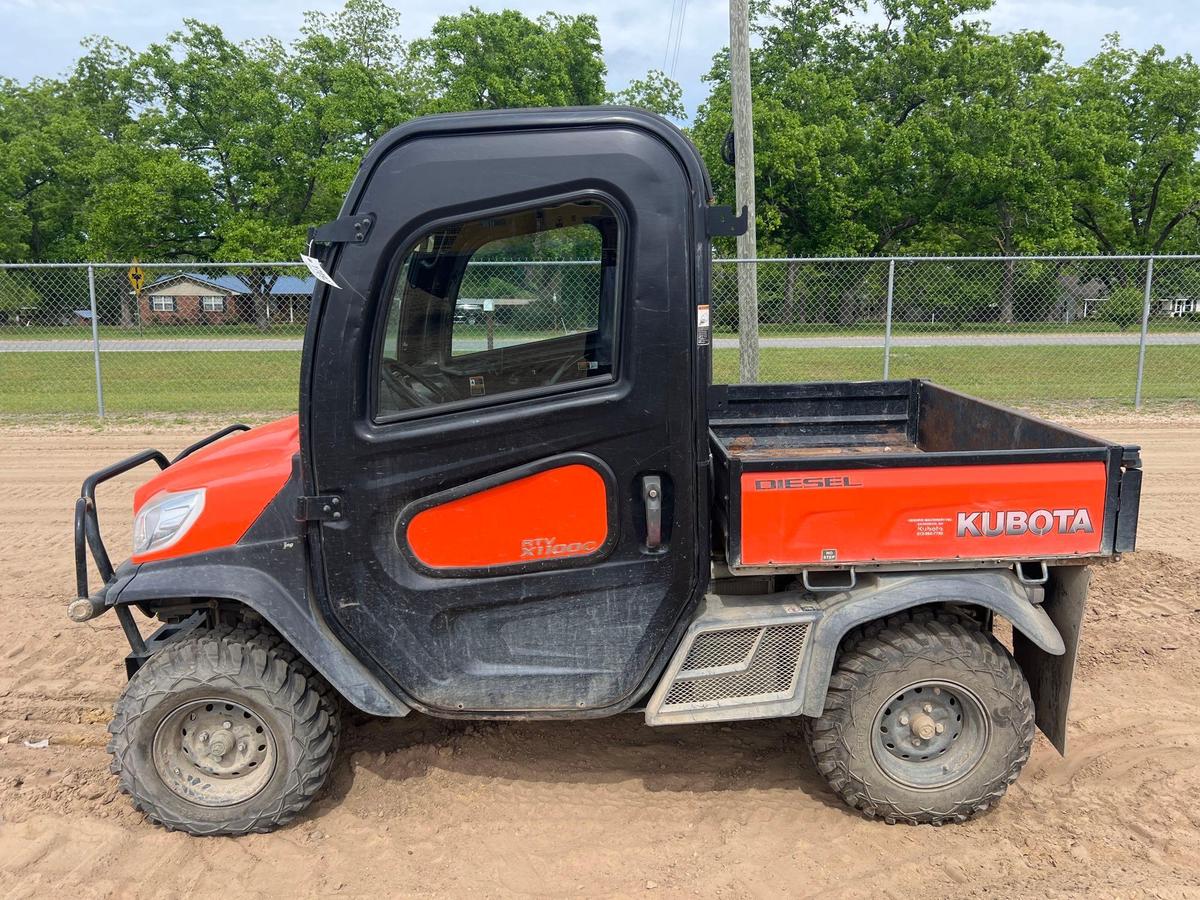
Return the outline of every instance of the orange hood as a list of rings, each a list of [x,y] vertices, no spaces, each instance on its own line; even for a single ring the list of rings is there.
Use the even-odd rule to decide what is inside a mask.
[[[205,488],[203,511],[183,537],[171,546],[132,557],[135,563],[171,558],[236,544],[288,480],[292,469],[292,458],[299,450],[298,416],[289,417],[221,439],[174,464],[141,486],[134,495],[134,516],[149,501],[162,492],[176,492]]]

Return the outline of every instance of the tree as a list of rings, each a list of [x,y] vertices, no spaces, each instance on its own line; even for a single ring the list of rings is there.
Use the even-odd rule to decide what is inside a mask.
[[[170,34],[164,42],[152,44],[133,61],[139,100],[147,108],[137,123],[152,144],[169,149],[183,161],[209,174],[209,190],[215,201],[213,220],[191,222],[190,233],[182,236],[176,255],[197,247],[225,259],[298,252],[308,199],[296,184],[306,174],[296,169],[302,150],[286,138],[290,108],[278,88],[278,76],[285,52],[274,40],[239,46],[229,42],[219,28],[189,18],[182,30]],[[267,326],[269,286],[251,285],[255,321],[263,328]]]
[[[1122,331],[1141,321],[1144,305],[1144,299],[1142,291],[1135,287],[1127,286],[1119,286],[1112,289],[1109,297],[1100,305],[1099,316],[1102,320],[1114,324]]]
[[[680,84],[659,69],[650,69],[643,78],[634,79],[622,90],[610,95],[609,102],[616,104],[640,108],[679,120],[686,118],[686,111],[682,99],[682,90]]]
[[[1121,46],[1117,35],[1111,35],[1098,55],[1069,74],[1071,104],[1062,126],[1071,132],[1081,151],[1075,157],[1075,220],[1104,252],[1160,252],[1172,249],[1194,249],[1194,237],[1189,241],[1180,227],[1200,216],[1200,69],[1189,55],[1169,59],[1160,45],[1140,54]]]
[[[1200,240],[1200,69],[1190,57],[1123,48],[1116,35],[1084,66],[1067,67],[1057,44],[1040,31],[993,36],[982,18],[992,0],[874,0],[836,0],[755,0],[752,71],[756,122],[759,236],[763,253],[877,255],[907,251],[1018,254],[1033,251],[1164,252],[1193,249]],[[69,76],[20,84],[0,78],[0,259],[156,258],[181,260],[292,258],[302,249],[307,227],[333,218],[367,148],[390,128],[425,112],[604,103],[628,104],[679,119],[685,115],[679,84],[657,69],[609,94],[597,20],[593,16],[481,11],[441,17],[426,37],[405,41],[399,12],[382,0],[347,0],[334,12],[308,12],[297,40],[230,42],[218,27],[194,20],[138,54],[105,37],[90,38]],[[787,321],[815,313],[851,321],[877,300],[877,285],[846,275],[828,304],[804,268],[791,266],[773,303]],[[721,52],[707,76],[711,89],[690,130],[710,165],[717,195],[732,197],[732,173],[719,159],[730,124],[727,56]],[[1022,304],[1045,306],[1054,275],[1007,264],[991,308],[1011,322]],[[250,275],[256,320],[265,326],[272,275]]]
[[[320,163],[312,168],[302,189],[313,192],[313,203],[323,220],[334,216],[366,150],[389,129],[421,113],[427,99],[427,87],[399,33],[400,14],[380,0],[348,0],[342,10],[332,15],[307,13],[301,39],[292,48],[281,73],[281,87],[293,112],[288,123],[293,142],[308,147],[308,154]]]
[[[23,310],[38,308],[42,302],[42,298],[29,282],[28,272],[4,270],[0,270],[0,325],[10,324],[18,317],[23,317]]]
[[[970,87],[974,51],[986,36],[985,27],[969,16],[989,6],[989,0],[889,0],[883,4],[884,23],[864,23],[856,14],[866,10],[865,3],[854,0],[792,0],[777,6],[761,5],[754,29],[761,41],[752,58],[760,238],[765,252],[879,254],[935,225],[953,172],[948,163],[960,142],[947,121],[947,111]],[[698,112],[694,133],[714,172],[719,193],[730,197],[731,177],[719,164],[720,147],[729,126],[728,63],[724,53],[718,55],[708,78],[714,89]]]
[[[36,79],[24,87],[8,79],[0,80],[0,203],[4,211],[0,227],[0,257],[11,260],[80,259],[87,239],[78,213],[91,188],[89,161],[104,143],[94,129],[87,112],[64,81]]]
[[[168,149],[180,165],[154,165],[158,197],[184,201],[170,190],[186,187],[197,170],[206,173],[214,203],[211,216],[177,217],[188,233],[178,235],[174,255],[189,253],[233,261],[294,258],[303,248],[307,227],[335,217],[364,150],[391,125],[412,115],[417,105],[403,72],[404,45],[395,33],[398,14],[376,0],[351,0],[335,15],[309,14],[301,38],[290,48],[270,39],[235,46],[218,28],[193,20],[133,61],[139,100],[146,108],[137,125],[152,146]],[[267,325],[269,294],[276,275],[256,270],[247,275],[256,321],[263,328]]]
[[[956,137],[954,149],[947,159],[947,180],[938,217],[946,224],[940,250],[992,251],[1005,256],[1000,287],[1000,320],[1013,323],[1018,286],[1014,255],[1025,252],[1068,252],[1085,247],[1072,222],[1073,189],[1066,170],[1074,149],[1059,133],[1065,101],[1060,48],[1041,32],[1023,32],[1005,37],[980,36],[968,62],[968,77],[952,98],[946,111],[947,126]]]
[[[1189,56],[1168,59],[1159,47],[1140,54],[1122,48],[1114,36],[1098,56],[1079,68],[1065,66],[1059,46],[1041,31],[992,36],[980,16],[991,0],[885,0],[873,7],[882,17],[866,18],[861,0],[790,0],[755,7],[759,45],[753,55],[759,236],[763,252],[771,255],[824,254],[869,255],[907,251],[1018,254],[1032,252],[1152,252],[1193,248],[1200,235],[1200,72]],[[719,159],[729,126],[728,62],[722,51],[707,77],[713,89],[697,115],[693,135],[709,163],[718,197],[732,197],[732,175]],[[1054,306],[1055,273],[1005,263],[997,297],[999,319],[1012,322],[1020,305],[1039,310]],[[838,319],[852,322],[872,295],[860,279],[850,277],[840,290]],[[797,314],[796,294],[804,284],[789,268],[781,304],[786,314]]]
[[[945,250],[950,243],[975,251],[979,245],[1016,247],[1018,226],[1032,213],[1064,208],[1041,197],[1054,185],[1055,167],[1045,157],[1039,136],[1055,113],[1051,101],[1034,102],[1028,94],[1055,58],[1054,45],[1042,34],[995,38],[975,16],[990,6],[990,0],[885,0],[882,23],[862,19],[866,4],[855,0],[793,0],[777,5],[759,5],[755,29],[761,41],[752,58],[759,234],[764,253],[876,255],[904,248]],[[729,125],[728,63],[725,53],[719,54],[708,77],[714,88],[698,113],[694,134],[711,166],[719,196],[732,197],[732,177],[718,159]],[[847,323],[857,318],[866,292],[860,278],[850,278],[841,289],[838,318]],[[1031,172],[1015,173],[1014,167],[1032,162]]]
[[[413,42],[412,51],[432,92],[428,110],[441,112],[521,107],[601,104],[605,98],[604,77],[606,72],[596,19],[591,15],[567,16],[550,13],[533,20],[512,9],[490,14],[472,6],[465,14],[439,17],[429,37]]]

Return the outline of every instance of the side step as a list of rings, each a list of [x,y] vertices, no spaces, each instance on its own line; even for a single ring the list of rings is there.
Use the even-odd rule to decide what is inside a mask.
[[[787,716],[798,713],[810,629],[821,614],[817,606],[798,599],[796,594],[776,595],[776,602],[764,602],[764,598],[707,595],[645,708],[647,725],[662,725]]]

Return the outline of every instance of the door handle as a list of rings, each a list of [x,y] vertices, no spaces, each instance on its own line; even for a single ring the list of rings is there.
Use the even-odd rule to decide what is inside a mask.
[[[646,548],[653,550],[659,548],[662,543],[662,480],[660,475],[648,475],[642,477],[642,494],[646,518]]]

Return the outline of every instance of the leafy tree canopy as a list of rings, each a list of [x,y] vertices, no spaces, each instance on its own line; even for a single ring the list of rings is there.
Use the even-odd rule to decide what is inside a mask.
[[[1195,249],[1200,240],[1200,67],[1188,56],[1170,57],[1159,47],[1133,51],[1113,34],[1093,60],[1071,67],[1054,39],[1039,31],[994,35],[984,20],[990,0],[755,0],[752,57],[760,251],[772,255],[922,252],[1164,252]],[[297,39],[232,42],[216,26],[194,18],[139,53],[103,36],[86,40],[74,69],[62,79],[0,80],[0,258],[7,260],[116,259],[240,260],[297,255],[308,226],[334,218],[364,151],[388,129],[423,113],[488,108],[620,103],[684,118],[680,85],[656,69],[611,94],[595,16],[468,10],[438,20],[427,35],[404,36],[400,13],[382,0],[347,0],[336,13],[307,12]],[[689,130],[709,162],[719,200],[732,201],[732,171],[719,160],[731,119],[727,52],[713,58],[708,93]]]
[[[760,42],[752,54],[759,234],[762,252],[772,254],[879,254],[897,252],[1147,252],[1195,245],[1200,212],[1200,79],[1191,57],[1167,58],[1159,46],[1141,54],[1122,48],[1114,35],[1096,57],[1078,68],[1064,64],[1060,46],[1041,31],[994,35],[982,19],[992,0],[882,0],[871,7],[883,17],[866,17],[866,0],[789,0],[756,4],[753,28]],[[707,77],[712,92],[700,108],[692,131],[714,175],[719,197],[733,197],[732,171],[718,161],[731,121],[727,54],[721,52]]]
[[[0,79],[0,260],[121,259],[239,260],[293,258],[302,249],[307,227],[334,218],[363,154],[386,130],[423,113],[489,108],[597,104],[611,101],[603,83],[606,71],[595,17],[548,14],[532,19],[512,10],[489,14],[473,7],[461,15],[439,18],[429,35],[408,42],[401,34],[399,12],[381,0],[349,0],[335,13],[307,12],[299,38],[288,44],[269,38],[235,44],[216,26],[194,18],[138,54],[105,37],[89,39],[72,73],[64,79],[36,79],[27,85]],[[679,85],[659,73],[650,73],[614,98],[681,117]]]

